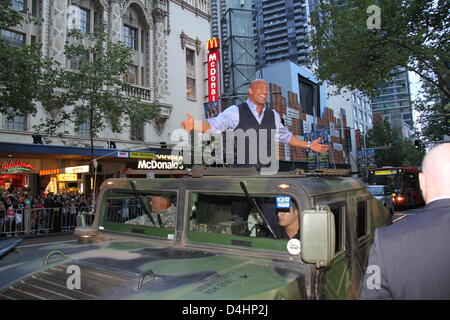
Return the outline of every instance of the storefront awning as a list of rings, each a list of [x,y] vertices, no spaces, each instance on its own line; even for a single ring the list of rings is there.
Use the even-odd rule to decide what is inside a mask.
[[[34,154],[39,155],[39,154],[56,155],[68,155],[90,157],[91,155],[91,148],[87,147],[62,146],[56,145],[49,145],[18,143],[0,142],[0,157],[6,157],[10,154],[16,156],[16,154],[21,154],[31,156]],[[94,158],[102,157],[123,158],[123,154],[126,154],[130,151],[116,150],[112,149],[94,148],[93,151]],[[155,149],[150,149],[140,150],[138,151],[156,152],[159,154],[170,154],[171,150],[167,149],[153,148]],[[122,156],[118,155],[122,152]]]

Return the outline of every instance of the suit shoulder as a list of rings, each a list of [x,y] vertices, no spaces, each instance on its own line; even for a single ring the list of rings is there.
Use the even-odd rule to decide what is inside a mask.
[[[422,231],[428,227],[433,228],[446,226],[450,228],[450,208],[446,208],[445,210],[436,210],[423,208],[422,210],[418,209],[413,210],[407,212],[411,213],[414,212],[414,215],[409,215],[408,217],[393,224],[379,229],[380,237],[389,237],[396,236],[400,234],[404,235],[410,233],[415,233],[418,231]]]

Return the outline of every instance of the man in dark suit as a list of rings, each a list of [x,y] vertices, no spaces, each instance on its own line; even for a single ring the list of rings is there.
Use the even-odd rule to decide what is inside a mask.
[[[373,244],[370,253],[365,276],[363,280],[360,299],[450,299],[450,172],[450,142],[433,148],[425,157],[422,164],[423,172],[419,175],[420,185],[426,206],[420,210],[416,210],[417,214],[386,227],[376,230]]]

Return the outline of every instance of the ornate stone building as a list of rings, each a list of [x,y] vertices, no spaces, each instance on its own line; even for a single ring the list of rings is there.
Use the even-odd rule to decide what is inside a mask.
[[[108,37],[114,41],[121,41],[132,49],[133,64],[126,79],[132,86],[122,93],[136,97],[145,102],[159,101],[161,112],[158,118],[145,126],[134,123],[124,123],[123,130],[119,135],[107,129],[94,139],[94,157],[100,161],[96,181],[97,185],[106,178],[122,175],[134,159],[131,151],[147,151],[147,157],[170,154],[170,148],[177,143],[171,140],[171,133],[179,128],[188,110],[195,119],[203,119],[207,92],[206,73],[206,43],[210,36],[210,0],[18,0],[14,0],[11,5],[13,9],[22,13],[26,21],[31,21],[27,17],[37,18],[38,24],[24,22],[21,26],[0,31],[0,37],[17,47],[37,42],[42,44],[42,55],[51,57],[67,68],[79,62],[67,59],[64,55],[64,48],[69,30],[75,27],[83,33],[93,33],[96,26],[102,24],[107,26]],[[23,172],[19,170],[8,172],[0,169],[0,188],[17,187],[30,187],[34,193],[40,190],[58,191],[73,187],[82,192],[87,192],[94,183],[87,171],[78,175],[77,180],[69,183],[59,181],[55,173],[64,173],[65,168],[96,163],[90,161],[90,141],[88,124],[78,130],[63,128],[70,133],[52,136],[34,137],[33,126],[49,115],[41,108],[35,116],[16,117],[10,120],[0,114],[0,161],[7,163],[13,162],[28,163],[32,171]]]
[[[206,93],[206,73],[204,63],[206,56],[205,43],[210,37],[210,27],[209,0],[23,0],[14,2],[15,9],[31,16],[42,18],[42,22],[36,25],[30,23],[11,30],[2,31],[2,37],[17,45],[29,44],[33,42],[43,43],[42,53],[55,59],[63,66],[70,67],[70,62],[64,55],[64,47],[68,30],[75,25],[81,32],[91,33],[98,24],[107,25],[109,38],[115,41],[121,41],[132,49],[133,65],[126,80],[133,85],[126,93],[146,101],[160,101],[161,116],[144,128],[131,123],[121,134],[105,132],[94,141],[97,147],[106,147],[109,140],[115,141],[118,148],[126,149],[135,144],[137,148],[144,141],[146,146],[159,145],[161,141],[170,144],[170,133],[181,125],[188,111],[198,118],[204,118],[203,109]],[[31,144],[32,127],[43,117],[42,113],[35,116],[16,120],[14,124],[3,118],[0,127],[0,141],[6,139]],[[82,130],[59,139],[55,137],[45,137],[53,144],[86,145]]]

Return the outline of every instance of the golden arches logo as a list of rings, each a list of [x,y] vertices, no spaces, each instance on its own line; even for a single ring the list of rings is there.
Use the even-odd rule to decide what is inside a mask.
[[[214,50],[219,48],[219,46],[220,42],[218,38],[214,37],[215,38],[208,39],[207,42],[207,50],[209,51]]]

